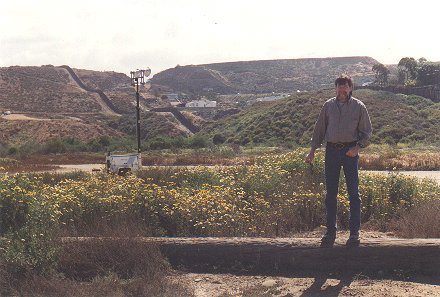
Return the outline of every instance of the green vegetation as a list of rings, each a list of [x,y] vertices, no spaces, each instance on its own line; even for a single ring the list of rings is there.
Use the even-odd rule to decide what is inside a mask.
[[[117,150],[124,150],[133,151],[135,140],[125,137],[115,138],[111,138],[107,136],[102,136],[97,138],[86,141],[81,141],[73,137],[63,138],[53,138],[42,144],[37,144],[30,141],[17,146],[4,146],[0,148],[0,156],[4,157],[6,156],[18,158],[24,158],[36,154],[41,155],[65,153],[86,152],[103,152]]]
[[[141,139],[148,141],[157,137],[173,137],[180,136],[184,137],[189,134],[177,128],[179,124],[177,120],[172,116],[166,116],[153,112],[142,112],[140,116],[141,120]],[[114,129],[122,132],[133,137],[136,136],[136,114],[129,114],[109,122],[109,126]]]
[[[108,175],[70,175],[65,177],[45,175],[3,177],[1,183],[2,210],[1,229],[2,234],[22,229],[35,208],[36,213],[54,213],[53,219],[60,222],[63,232],[78,235],[87,235],[90,231],[96,232],[95,224],[102,226],[103,222],[116,226],[122,221],[135,221],[146,228],[150,234],[167,234],[175,236],[228,235],[278,235],[296,231],[313,229],[322,224],[323,162],[321,153],[317,157],[317,164],[312,168],[303,162],[304,149],[285,154],[265,155],[256,159],[254,164],[235,167],[201,168],[152,168],[141,171],[137,177],[122,178]],[[362,177],[361,194],[369,200],[365,205],[363,221],[382,220],[389,221],[401,210],[438,197],[438,186],[428,182],[419,182],[415,179],[393,174],[388,176],[366,176]],[[344,193],[340,195],[341,211],[345,214],[348,206]],[[348,218],[343,215],[340,221],[343,227]]]
[[[217,142],[233,143],[241,145],[263,145],[291,147],[309,145],[314,125],[323,103],[329,98],[334,96],[334,90],[323,91],[294,94],[287,98],[273,102],[256,104],[248,107],[240,113],[210,124],[203,128],[200,134],[206,135]],[[400,143],[407,144],[425,143],[431,145],[440,145],[440,135],[436,132],[440,130],[440,103],[435,103],[425,98],[413,95],[404,95],[381,91],[363,90],[354,91],[353,96],[363,101],[367,106],[373,126],[373,143],[378,143],[395,145]]]
[[[22,159],[34,155],[60,154],[86,152],[92,153],[114,151],[131,152],[136,150],[136,140],[132,137],[111,138],[107,136],[102,136],[97,138],[86,141],[81,141],[75,138],[71,137],[61,139],[57,138],[49,139],[45,144],[37,144],[30,142],[25,143],[17,147],[13,146],[10,147],[6,146],[0,147],[0,157],[10,157]],[[164,136],[158,136],[147,141],[143,141],[141,145],[144,150],[156,150],[171,149],[175,150],[204,148],[212,146],[210,139],[202,135],[197,135],[188,138],[181,136],[174,137]]]
[[[142,235],[199,236],[265,236],[286,235],[296,231],[311,230],[322,224],[323,204],[323,159],[322,152],[318,154],[316,164],[311,167],[303,161],[306,150],[301,149],[285,154],[268,154],[256,158],[254,164],[228,167],[160,168],[149,168],[142,171],[137,176],[121,177],[103,174],[76,174],[67,176],[33,175],[2,176],[0,188],[1,202],[1,234],[6,234],[27,228],[27,222],[37,214],[37,219],[50,216],[54,222],[59,222],[58,227],[64,235],[98,235],[103,228],[116,227],[125,222],[132,222]],[[397,217],[399,212],[427,202],[439,200],[439,186],[435,183],[393,174],[387,175],[362,175],[360,188],[363,201],[363,223],[379,222],[386,223]],[[340,205],[340,227],[348,224],[348,201],[343,189],[339,197]]]
[[[375,73],[375,83],[379,85],[380,86],[384,86],[388,84],[388,80],[390,73],[389,69],[384,65],[380,63],[378,64],[373,65],[372,69]]]
[[[419,86],[437,84],[440,82],[440,64],[438,63],[429,62],[424,58],[420,58],[418,61],[411,57],[404,57],[399,61],[398,66],[399,74],[398,72],[399,83],[409,86]]]
[[[390,71],[387,66],[380,63],[373,65],[372,69],[375,74],[375,84],[384,87],[391,85],[403,85],[408,87],[425,86],[439,84],[440,82],[440,63],[436,62],[430,62],[423,57],[417,60],[412,57],[404,57],[397,63],[397,78],[390,81],[389,80]]]

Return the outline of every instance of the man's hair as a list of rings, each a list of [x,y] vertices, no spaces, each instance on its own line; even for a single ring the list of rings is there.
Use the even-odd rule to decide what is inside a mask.
[[[350,87],[354,86],[353,85],[353,82],[351,77],[345,74],[341,74],[335,81],[335,86],[342,85],[346,84],[347,82]]]

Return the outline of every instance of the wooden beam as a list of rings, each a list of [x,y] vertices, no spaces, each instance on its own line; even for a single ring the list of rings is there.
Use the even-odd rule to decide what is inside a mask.
[[[368,239],[363,239],[359,247],[353,248],[346,248],[344,239],[337,239],[333,248],[321,248],[319,238],[162,238],[148,238],[123,239],[140,241],[148,246],[154,243],[158,245],[162,253],[175,269],[200,273],[225,273],[279,275],[314,276],[321,273],[339,275],[353,275],[357,274],[378,277],[397,276],[395,275],[440,276],[440,239],[394,239],[390,238]],[[108,238],[64,238],[64,244],[79,244],[96,240],[113,241],[122,239]]]

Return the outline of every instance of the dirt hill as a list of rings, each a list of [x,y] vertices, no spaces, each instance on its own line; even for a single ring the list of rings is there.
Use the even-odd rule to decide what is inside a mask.
[[[74,75],[78,77],[83,85],[79,85],[68,71],[69,66],[57,67],[47,65],[39,67],[26,67],[16,66],[0,68],[0,110],[10,110],[15,113],[32,112],[68,113],[101,112],[103,108],[99,103],[99,95],[95,91],[103,91],[108,98],[110,103],[119,114],[132,113],[135,99],[134,90],[130,83],[130,79],[126,74],[109,71],[104,72],[80,69],[72,69]],[[142,88],[140,98],[149,97]]]
[[[87,87],[93,89],[102,90],[115,107],[118,112],[124,114],[132,113],[135,105],[134,87],[131,86],[130,78],[126,74],[109,71],[101,72],[81,69],[74,69],[76,74]],[[146,88],[142,88],[140,92],[141,93],[140,100],[145,104],[149,104],[145,100],[145,98],[150,98],[149,94],[145,92]]]
[[[127,75],[110,71],[103,72],[79,69],[72,69],[68,66],[53,67],[51,64],[39,67],[28,67],[14,66],[0,68],[0,114],[9,111],[11,115],[1,115],[0,120],[0,145],[14,146],[26,143],[43,143],[52,138],[61,138],[72,137],[81,141],[88,141],[101,136],[107,136],[118,138],[125,136],[133,137],[135,106],[135,91],[130,84],[130,79]],[[181,130],[180,123],[161,115],[147,112],[151,105],[153,96],[148,93],[148,87],[141,87],[140,96],[143,120],[149,123],[148,132],[141,131],[153,137],[158,134],[186,135]],[[124,126],[124,122],[130,122],[131,127]],[[159,123],[160,129],[158,129],[155,123]]]
[[[121,132],[106,126],[95,122],[90,122],[85,119],[75,118],[44,119],[33,118],[29,119],[18,120],[0,119],[0,136],[3,143],[7,143],[11,145],[18,145],[24,143],[43,143],[52,138],[66,138],[73,137],[78,140],[82,141],[86,141],[97,138],[104,135],[119,137],[124,136]]]
[[[315,58],[233,62],[198,65],[177,66],[154,75],[151,81],[153,86],[170,88],[177,92],[182,92],[192,94],[205,94],[210,92],[222,94],[245,93],[256,93],[291,92],[299,90],[316,90],[331,87],[335,77],[342,73],[350,74],[355,80],[357,84],[374,81],[374,74],[371,69],[378,61],[370,57],[341,57],[339,58]]]
[[[67,72],[63,69],[55,67],[24,67],[12,66],[14,67],[0,68],[0,110],[9,110],[14,113],[33,112],[69,113],[76,112],[99,112],[101,108],[96,100],[95,95],[87,93],[76,85]]]

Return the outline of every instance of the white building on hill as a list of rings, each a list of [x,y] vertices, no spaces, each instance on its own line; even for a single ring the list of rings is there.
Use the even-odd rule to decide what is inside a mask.
[[[176,93],[166,93],[162,95],[167,97],[166,98],[166,99],[171,100],[179,100],[179,95]]]
[[[201,99],[203,100],[197,100],[189,102],[185,104],[185,107],[216,107],[217,103],[216,101],[212,101]]]
[[[288,94],[281,94],[279,95],[274,95],[270,96],[262,97],[256,99],[257,102],[266,102],[273,101],[281,99],[288,97]]]

